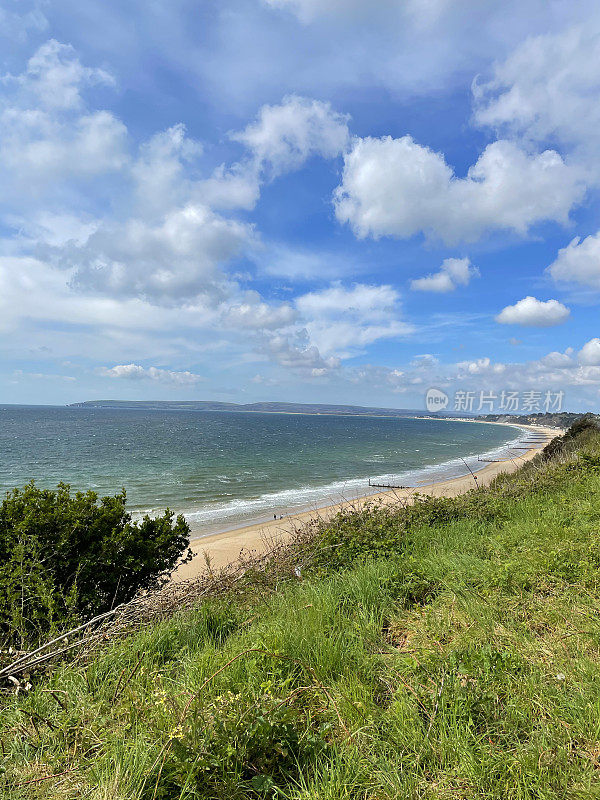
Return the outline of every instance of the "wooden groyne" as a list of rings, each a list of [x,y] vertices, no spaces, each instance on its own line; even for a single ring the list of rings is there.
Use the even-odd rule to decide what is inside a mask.
[[[373,483],[369,477],[368,483],[369,487],[377,488],[390,489],[396,489],[400,490],[412,488],[407,486],[397,485],[385,484]]]

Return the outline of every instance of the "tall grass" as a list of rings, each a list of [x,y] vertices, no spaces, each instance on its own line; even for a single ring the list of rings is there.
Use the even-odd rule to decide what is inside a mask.
[[[108,800],[287,798],[294,800],[458,798],[571,800],[600,797],[600,435],[592,432],[548,463],[540,462],[484,491],[451,501],[424,503],[411,512],[375,508],[340,518],[323,529],[322,550],[300,582],[231,598],[214,599],[126,640],[109,643],[102,655],[88,664],[64,664],[26,694],[6,700],[0,722],[1,754],[5,769],[0,788],[5,798],[90,798]]]

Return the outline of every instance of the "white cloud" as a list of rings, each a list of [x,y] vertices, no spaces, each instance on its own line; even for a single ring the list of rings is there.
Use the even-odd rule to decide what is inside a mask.
[[[566,408],[573,407],[574,399],[584,400],[596,407],[598,402],[600,379],[600,339],[595,339],[585,345],[577,355],[572,347],[562,352],[551,352],[536,360],[507,363],[495,361],[487,356],[454,363],[442,363],[436,358],[417,358],[407,366],[393,368],[369,365],[345,370],[345,376],[350,381],[367,385],[371,390],[391,388],[395,392],[415,391],[415,387],[439,387],[451,395],[456,391],[472,392],[474,400],[472,411],[490,411],[487,405],[478,408],[480,392],[496,394],[496,409],[503,392],[512,391],[537,393],[533,400],[538,402],[539,410],[544,410],[547,391],[552,392],[552,402],[557,392],[564,391]]]
[[[576,236],[565,248],[559,249],[556,260],[546,269],[555,281],[575,282],[596,289],[600,289],[600,232],[582,239]]]
[[[163,209],[176,203],[190,203],[208,206],[214,210],[253,209],[259,199],[262,182],[288,171],[298,169],[314,154],[328,159],[337,156],[346,146],[348,139],[347,117],[334,111],[328,103],[295,96],[287,96],[280,104],[263,106],[258,113],[257,118],[242,131],[228,134],[230,138],[244,145],[247,151],[241,160],[230,165],[222,164],[216,167],[208,177],[199,174],[196,162],[202,151],[202,144],[186,137],[184,125],[178,124],[155,136],[140,149],[140,155],[132,169],[142,207]]]
[[[271,335],[264,340],[262,348],[269,358],[281,366],[311,377],[321,377],[340,367],[340,359],[334,356],[323,357],[316,346],[310,343],[306,331],[302,330],[292,335],[278,334]]]
[[[600,366],[600,338],[593,338],[584,345],[578,354],[579,363],[586,366]]]
[[[393,287],[385,285],[373,286],[357,284],[350,289],[345,289],[340,283],[336,283],[327,289],[317,292],[311,292],[301,296],[297,299],[296,304],[301,313],[308,317],[315,317],[346,315],[351,315],[359,319],[368,319],[385,317],[399,301],[399,294]]]
[[[229,167],[221,165],[214,170],[211,176],[196,183],[195,195],[214,209],[236,209],[251,210],[255,207],[260,195],[260,179],[255,165],[249,162],[236,163]]]
[[[81,246],[99,226],[99,221],[87,215],[81,217],[69,212],[56,213],[45,209],[38,212],[33,211],[25,217],[6,215],[7,223],[19,230],[23,238],[30,237],[32,246],[47,245],[54,247],[62,247],[68,242],[73,241]]]
[[[598,166],[598,149],[600,145],[600,108],[594,100],[600,92],[600,31],[596,20],[592,18],[584,25],[576,26],[557,34],[547,34],[528,38],[503,61],[496,65],[492,79],[486,82],[475,82],[473,87],[476,105],[475,122],[536,142],[556,142],[576,152],[587,161],[591,160]]]
[[[540,368],[561,369],[569,369],[576,365],[572,357],[574,352],[572,348],[568,348],[564,353],[554,351],[546,355],[539,360]]]
[[[424,291],[439,293],[446,293],[454,291],[457,288],[448,272],[442,270],[437,273],[431,274],[422,278],[411,281],[411,290]]]
[[[187,136],[185,125],[180,123],[156,134],[140,146],[138,156],[130,169],[136,185],[137,202],[142,212],[163,212],[174,206],[191,203],[208,206],[213,209],[241,209],[250,210],[255,206],[260,194],[260,175],[256,164],[249,160],[236,163],[228,167],[223,164],[215,168],[207,178],[202,173],[199,162],[204,150],[202,143]]]
[[[298,168],[314,154],[325,158],[335,158],[345,149],[349,138],[347,123],[349,118],[334,111],[329,103],[291,95],[284,98],[281,104],[264,106],[260,109],[257,121],[249,124],[243,131],[231,134],[231,138],[245,145],[251,152],[258,167],[273,177]]]
[[[21,101],[33,106],[59,110],[78,108],[82,105],[81,89],[87,86],[99,84],[114,85],[114,78],[102,69],[85,67],[80,62],[72,47],[52,39],[39,47],[35,54],[29,59],[25,71],[19,76],[5,75],[1,81],[10,88],[18,88]]]
[[[558,30],[593,13],[597,0],[554,0],[549,8],[547,0],[505,0],[501,3],[469,0],[314,0],[271,0],[240,4],[239,0],[221,0],[207,24],[201,50],[181,24],[181,43],[176,58],[186,77],[192,72],[222,107],[233,113],[247,113],[267,97],[276,98],[289,91],[329,98],[357,90],[377,93],[383,86],[392,98],[406,99],[431,94],[438,96],[457,87],[464,93],[464,78],[485,70],[494,59],[503,59],[513,46],[540,29],[540,19],[546,31]],[[156,46],[156,35],[149,35],[149,40]],[[144,16],[152,19],[152,11]]]
[[[127,128],[108,111],[89,111],[84,102],[84,89],[113,82],[108,73],[83,66],[72,49],[52,41],[37,51],[21,76],[7,76],[0,112],[9,123],[1,135],[0,175],[23,183],[27,215],[14,208],[5,220],[21,230],[7,251],[18,256],[0,259],[0,322],[17,350],[23,330],[37,343],[46,329],[55,351],[71,357],[79,351],[89,358],[104,350],[116,367],[103,367],[104,375],[185,383],[197,379],[190,374],[139,365],[151,346],[158,358],[178,347],[189,352],[201,346],[197,335],[239,354],[258,351],[285,368],[318,377],[339,368],[341,345],[348,351],[381,338],[403,334],[409,327],[397,318],[397,296],[390,287],[332,287],[327,292],[304,295],[299,304],[267,302],[257,293],[240,286],[249,276],[232,274],[234,259],[259,250],[253,226],[216,212],[216,208],[252,208],[264,180],[301,166],[310,156],[336,157],[348,143],[347,117],[335,113],[328,103],[291,96],[278,105],[264,106],[253,123],[235,137],[248,151],[240,162],[218,168],[208,177],[202,174],[203,147],[179,123],[150,137],[130,156]],[[112,213],[101,198],[96,204],[95,191],[82,185],[81,178],[100,177],[103,189],[118,199],[113,208],[126,210],[125,214]],[[50,208],[40,189],[49,187],[57,194]],[[86,205],[88,193],[97,209],[95,216]],[[108,182],[102,172],[114,171]]]
[[[505,373],[506,365],[501,363],[493,363],[489,357],[483,357],[472,361],[467,361],[459,362],[456,366],[459,380],[461,375],[465,373],[470,376],[485,375],[493,374],[497,375]]]
[[[164,332],[170,329],[176,329],[176,325],[198,327],[212,324],[217,318],[216,309],[210,317],[210,307],[192,306],[182,308],[158,307],[138,298],[117,298],[102,296],[89,292],[74,292],[70,285],[72,271],[54,268],[41,260],[27,257],[0,257],[0,329],[12,333],[22,325],[40,323],[48,332],[51,328],[50,323],[58,323],[68,328],[81,327],[103,331],[124,329],[130,337],[134,330]],[[71,333],[72,347],[78,349],[77,337]]]
[[[439,272],[417,279],[411,281],[411,290],[426,291],[441,293],[453,292],[459,285],[464,286],[468,285],[471,279],[480,275],[478,268],[473,266],[468,258],[459,259],[455,258],[445,259]]]
[[[190,183],[187,173],[203,150],[201,143],[186,136],[185,126],[179,123],[153,136],[140,146],[138,157],[131,167],[132,176],[135,182],[138,202],[143,209],[151,211],[155,210],[159,211],[187,201],[189,197]]]
[[[248,301],[227,307],[223,315],[223,323],[239,330],[262,330],[277,329],[291,325],[297,318],[297,312],[287,303],[275,306],[262,302],[256,293],[251,293],[257,295]]]
[[[230,358],[238,364],[258,349],[265,353],[264,343],[280,329],[286,331],[267,355],[284,365],[313,363],[314,368],[329,368],[338,363],[337,359],[321,358],[306,334],[293,328],[298,312],[288,304],[267,304],[257,292],[241,291],[233,284],[226,286],[223,300],[217,303],[214,295],[168,304],[138,297],[109,296],[85,289],[74,291],[71,286],[72,270],[58,269],[35,258],[0,258],[0,349],[11,358],[22,358],[23,353],[34,352],[35,346],[65,358],[110,359],[121,365],[124,358],[136,362],[152,353],[154,358],[173,359],[207,357],[208,353],[219,352],[219,362],[225,366]]]
[[[174,371],[153,367],[145,368],[138,364],[130,363],[132,364],[116,365],[110,368],[106,367],[99,369],[99,373],[103,376],[116,379],[137,380],[147,380],[161,383],[174,384],[180,386],[193,385],[205,379],[202,376],[188,371]]]
[[[489,144],[464,178],[456,177],[442,155],[418,144],[409,135],[398,139],[388,136],[380,138],[357,138],[346,156],[342,181],[334,196],[336,216],[341,223],[349,223],[359,238],[390,236],[408,238],[418,233],[452,243],[462,240],[475,240],[488,230],[510,230],[523,235],[535,224],[546,220],[567,223],[571,207],[582,199],[584,191],[576,171],[571,170],[552,149],[532,156],[512,142],[502,140]]]
[[[257,118],[242,132],[231,136],[249,148],[250,157],[229,167],[221,166],[207,179],[195,174],[196,161],[203,152],[200,143],[187,137],[184,126],[180,124],[156,135],[141,146],[139,156],[132,164],[131,173],[136,185],[138,216],[122,223],[107,223],[97,229],[83,246],[70,246],[62,256],[61,263],[77,267],[75,282],[79,286],[116,295],[142,296],[171,302],[201,293],[213,295],[218,302],[227,294],[229,282],[222,270],[228,262],[255,244],[252,226],[216,214],[215,208],[251,208],[258,198],[262,173],[265,169],[273,175],[298,167],[313,153],[328,157],[338,154],[348,138],[346,119],[332,111],[328,104],[293,96],[276,106],[263,106]],[[235,318],[245,326],[252,317],[256,327],[260,327],[255,303],[230,313],[229,322]],[[271,310],[262,319],[270,327],[280,326],[281,311]]]
[[[80,116],[73,121],[54,120],[42,112],[7,108],[0,113],[0,175],[17,187],[21,193],[31,195],[43,190],[48,191],[52,186],[52,182],[78,177],[87,178],[100,174],[121,169],[127,160],[126,147],[127,131],[124,125],[109,112],[99,111]]]
[[[122,169],[127,160],[127,131],[122,122],[106,110],[87,112],[83,104],[81,93],[83,89],[97,83],[110,84],[113,80],[106,71],[83,67],[72,48],[52,40],[39,48],[29,61],[26,69],[20,76],[5,75],[0,82],[4,90],[0,100],[0,178],[14,203],[16,191],[27,196],[29,204],[44,190],[51,189],[54,198],[65,179],[84,178]]]
[[[496,317],[496,321],[502,324],[514,324],[533,327],[550,327],[563,323],[568,319],[570,312],[568,308],[558,301],[553,299],[543,302],[531,296],[527,296],[514,305],[505,307]]]
[[[398,293],[393,287],[385,285],[374,286],[357,284],[349,290],[337,282],[327,289],[317,292],[311,292],[296,298],[296,305],[311,341],[315,343],[321,352],[328,354],[334,353],[342,357],[348,357],[354,353],[355,348],[362,348],[378,340],[406,336],[414,329],[400,318],[400,298]]]
[[[63,250],[60,263],[76,269],[74,281],[78,287],[111,295],[149,297],[159,302],[171,302],[176,299],[191,301],[200,293],[221,299],[228,291],[228,282],[219,267],[241,253],[243,246],[252,241],[253,233],[249,225],[221,217],[204,206],[189,206],[169,212],[159,224],[152,225],[136,218],[121,224],[108,224],[94,232],[83,246],[70,245]]]

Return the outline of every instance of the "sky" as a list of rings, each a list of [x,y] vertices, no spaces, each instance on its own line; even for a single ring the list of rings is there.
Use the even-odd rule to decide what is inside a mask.
[[[448,410],[491,411],[600,410],[600,6],[585,0],[326,0],[0,0],[0,403],[59,404],[98,399],[213,400],[245,403],[268,400],[424,409],[427,391],[434,388],[448,396]]]

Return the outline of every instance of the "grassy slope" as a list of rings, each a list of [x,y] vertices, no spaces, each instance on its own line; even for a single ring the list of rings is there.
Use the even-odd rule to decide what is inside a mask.
[[[587,435],[578,453],[543,468],[530,467],[485,492],[395,515],[378,509],[330,524],[318,572],[278,591],[255,590],[228,600],[216,600],[110,647],[88,667],[65,666],[23,698],[10,701],[0,720],[0,735],[6,772],[0,795],[7,798],[243,798],[269,796],[323,800],[350,798],[600,798],[600,435]],[[64,771],[58,778],[14,786]]]

